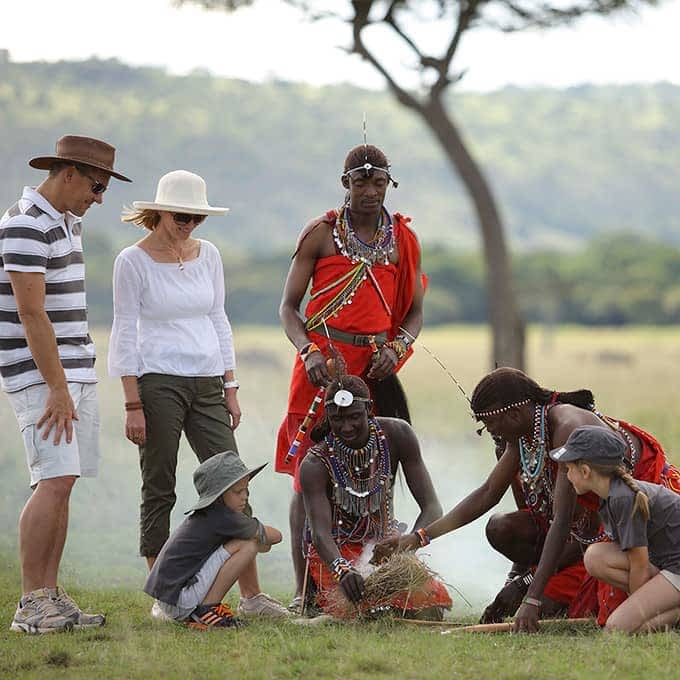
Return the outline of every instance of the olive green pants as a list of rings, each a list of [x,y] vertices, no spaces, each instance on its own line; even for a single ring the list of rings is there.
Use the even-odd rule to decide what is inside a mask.
[[[238,451],[225,404],[222,377],[185,377],[157,374],[145,374],[138,382],[146,423],[146,442],[139,449],[142,483],[140,513],[140,552],[142,556],[156,556],[169,536],[170,514],[176,502],[175,492],[177,459],[180,438],[183,431],[199,461],[203,462],[214,454],[228,450]]]

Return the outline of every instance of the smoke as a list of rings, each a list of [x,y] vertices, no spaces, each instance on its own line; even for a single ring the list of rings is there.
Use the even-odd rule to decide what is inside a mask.
[[[62,581],[83,587],[96,588],[122,587],[141,588],[147,571],[144,562],[138,555],[138,525],[140,478],[137,448],[123,438],[123,399],[119,383],[102,375],[99,392],[102,420],[101,445],[103,462],[97,479],[81,479],[75,485],[72,497],[69,532],[62,567]],[[430,567],[448,583],[460,590],[478,612],[498,592],[510,564],[488,546],[484,533],[485,518],[435,541],[421,552]],[[237,432],[240,453],[249,466],[272,460],[277,428],[286,406],[288,366],[279,362],[240,365],[241,398],[244,420]],[[445,513],[482,482],[495,462],[491,441],[453,431],[449,438],[435,437],[418,430],[419,410],[428,406],[412,402],[414,418],[424,457]],[[293,576],[290,558],[288,508],[292,492],[292,480],[287,476],[274,473],[272,463],[251,483],[251,504],[257,518],[282,530],[285,541],[257,559],[263,588],[283,594],[292,592]],[[30,492],[23,445],[12,410],[4,397],[0,396],[0,426],[6,438],[0,454],[0,530],[0,555],[16,565],[18,517]],[[172,515],[172,527],[182,522],[184,512],[195,500],[191,474],[198,463],[184,439],[180,448],[177,475],[177,503]],[[411,528],[419,511],[403,481],[395,482],[395,516]],[[470,610],[453,591],[455,609],[469,614]],[[502,508],[512,509],[512,499],[506,496]]]

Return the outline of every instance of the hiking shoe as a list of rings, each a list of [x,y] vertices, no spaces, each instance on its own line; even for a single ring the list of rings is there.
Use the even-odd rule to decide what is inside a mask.
[[[287,608],[288,612],[292,615],[297,615],[297,616],[301,615],[302,609],[303,600],[301,595],[297,595],[292,599]]]
[[[242,616],[257,616],[275,618],[287,618],[293,615],[293,612],[288,609],[281,603],[267,594],[262,592],[252,597],[246,598],[241,597],[237,610],[238,614]]]
[[[235,617],[229,606],[222,603],[214,605],[199,605],[191,614],[185,623],[191,629],[203,631],[214,628],[239,628],[245,626],[245,622]]]
[[[151,616],[154,620],[163,622],[168,621],[174,621],[174,619],[165,612],[162,608],[158,600],[155,600],[153,605],[151,609]]]
[[[21,598],[14,617],[10,627],[12,631],[30,634],[42,634],[72,630],[74,626],[73,618],[65,616],[51,597],[47,589],[40,589],[31,592]]]
[[[92,614],[83,612],[77,604],[68,594],[63,588],[58,586],[54,589],[48,589],[50,596],[57,607],[63,615],[72,620],[74,629],[83,629],[99,627],[104,625],[106,621],[105,615],[101,614]]]

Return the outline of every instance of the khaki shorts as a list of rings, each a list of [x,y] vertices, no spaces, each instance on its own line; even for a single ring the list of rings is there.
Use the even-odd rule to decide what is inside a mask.
[[[73,421],[74,435],[68,444],[63,434],[58,445],[54,445],[54,429],[47,439],[43,439],[41,430],[37,430],[36,423],[44,412],[49,390],[46,384],[35,385],[7,395],[14,410],[22,434],[30,476],[30,485],[33,489],[42,480],[66,476],[95,477],[98,473],[100,457],[99,438],[100,418],[95,384],[81,383],[68,383],[68,387],[76,409],[79,419]]]
[[[216,579],[218,573],[224,564],[232,555],[221,545],[211,554],[195,575],[195,582],[184,587],[181,591],[176,606],[159,601],[159,607],[170,618],[181,621],[187,619],[197,606],[201,604]]]

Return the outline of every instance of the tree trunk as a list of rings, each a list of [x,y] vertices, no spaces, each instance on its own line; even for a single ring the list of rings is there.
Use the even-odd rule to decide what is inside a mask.
[[[440,143],[453,167],[462,180],[473,202],[482,236],[486,268],[487,292],[493,341],[491,362],[493,366],[509,366],[524,369],[524,325],[519,313],[509,257],[502,226],[491,190],[479,167],[466,148],[459,132],[444,108],[440,99],[432,99],[425,105],[417,109]]]

